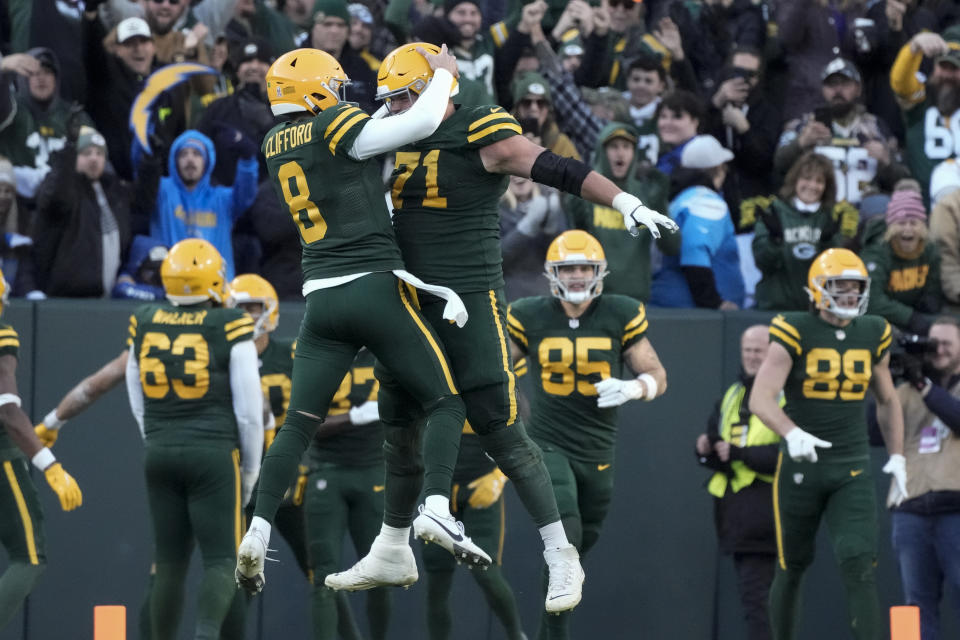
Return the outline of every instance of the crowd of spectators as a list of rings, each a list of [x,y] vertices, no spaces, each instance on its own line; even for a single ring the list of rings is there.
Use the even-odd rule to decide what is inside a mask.
[[[682,225],[681,234],[658,239],[628,237],[616,213],[515,178],[501,201],[501,230],[508,290],[516,296],[547,292],[540,266],[545,245],[564,228],[584,228],[600,238],[611,269],[605,291],[633,295],[654,306],[789,310],[806,308],[806,268],[824,248],[845,246],[861,254],[873,277],[869,308],[904,330],[923,332],[943,306],[960,305],[960,116],[960,8],[945,0],[363,0],[0,0],[0,259],[15,296],[143,297],[156,292],[155,270],[138,266],[184,236],[204,237],[217,245],[235,272],[257,272],[271,280],[283,300],[300,297],[299,248],[289,212],[267,185],[260,142],[272,123],[264,77],[274,56],[297,47],[318,47],[336,56],[351,79],[346,97],[373,113],[378,60],[396,45],[412,39],[447,44],[458,58],[462,104],[500,104],[516,115],[527,135],[560,155],[579,158]],[[184,61],[207,65],[211,71],[183,79],[153,72]],[[154,97],[146,114],[130,113],[141,91]],[[147,117],[146,138],[135,135],[131,122]]]

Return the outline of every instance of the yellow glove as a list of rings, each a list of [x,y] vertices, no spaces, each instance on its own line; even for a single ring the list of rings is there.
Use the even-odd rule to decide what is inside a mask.
[[[56,462],[44,470],[45,477],[52,490],[56,493],[60,501],[61,506],[64,511],[70,511],[82,505],[82,493],[75,479],[64,470],[59,462]]]
[[[304,465],[299,465],[299,474],[292,499],[292,503],[296,506],[299,506],[303,504],[305,493],[307,487],[308,471],[308,467]]]
[[[276,429],[275,428],[271,429],[264,429],[264,451],[268,450],[274,441],[276,434]]]
[[[45,447],[52,447],[58,438],[59,430],[50,429],[42,422],[35,426],[35,433],[38,438]]]
[[[505,485],[508,479],[499,468],[495,468],[493,471],[478,478],[471,482],[468,486],[469,489],[473,489],[468,501],[468,505],[473,508],[486,508],[496,503],[502,494]]]

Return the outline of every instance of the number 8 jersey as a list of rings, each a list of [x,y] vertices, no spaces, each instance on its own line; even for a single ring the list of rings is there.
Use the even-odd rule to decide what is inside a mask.
[[[144,399],[144,425],[146,441],[151,444],[174,445],[194,444],[215,447],[236,448],[240,439],[233,408],[230,378],[230,353],[233,346],[241,341],[253,339],[254,321],[241,309],[197,306],[176,306],[168,304],[147,304],[138,307],[130,318],[128,346],[133,345],[133,355],[137,360]]]
[[[772,320],[769,330],[771,342],[777,342],[787,350],[794,362],[784,386],[786,403],[784,410],[796,425],[817,437],[831,442],[833,448],[818,450],[819,457],[832,461],[844,461],[867,458],[869,446],[863,401],[871,378],[873,366],[883,358],[891,345],[892,335],[889,323],[879,316],[866,315],[858,317],[842,328],[828,323],[818,315],[808,312],[794,312],[778,315]]]
[[[369,272],[391,271],[404,268],[396,242],[383,194],[379,163],[374,159],[359,161],[348,154],[370,117],[351,103],[340,103],[323,111],[316,117],[289,121],[276,126],[267,133],[262,146],[270,178],[279,199],[287,208],[300,232],[304,281]]]

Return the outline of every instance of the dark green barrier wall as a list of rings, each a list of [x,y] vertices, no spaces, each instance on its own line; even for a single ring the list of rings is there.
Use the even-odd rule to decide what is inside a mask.
[[[708,474],[696,466],[692,446],[721,391],[734,379],[739,365],[738,338],[747,325],[770,318],[763,314],[723,315],[709,312],[668,312],[652,310],[650,336],[668,371],[669,392],[655,403],[631,403],[623,412],[616,465],[617,483],[613,506],[600,541],[586,561],[587,578],[584,600],[573,621],[574,638],[635,639],[738,640],[744,637],[731,562],[717,555],[710,500],[702,486]],[[54,450],[84,489],[84,506],[78,512],[64,514],[40,476],[36,478],[46,514],[49,567],[29,602],[25,616],[0,633],[0,640],[91,639],[92,609],[95,604],[126,604],[130,639],[137,638],[136,618],[143,597],[152,551],[142,469],[142,445],[123,390],[117,388],[85,415],[69,423]],[[26,411],[39,420],[74,383],[118,354],[125,345],[127,318],[133,305],[123,303],[46,301],[35,305],[14,303],[3,317],[21,333],[23,353],[18,377]],[[270,545],[279,548],[280,563],[268,566],[268,587],[251,608],[248,638],[309,638],[309,592],[284,543],[276,536]],[[542,606],[540,538],[510,490],[504,568],[516,592],[528,636],[534,639]],[[820,535],[818,559],[807,581],[801,639],[847,638],[843,594],[826,537]],[[461,640],[476,640],[503,637],[465,569],[454,587],[455,634]],[[425,639],[422,602],[425,590],[422,584],[394,594],[394,639]],[[879,575],[882,603],[887,607],[900,599],[899,582],[889,548],[888,518],[883,510],[878,516],[882,527]],[[278,335],[295,335],[302,305],[284,304]],[[886,456],[877,451],[874,470],[884,496],[886,484],[879,469]],[[181,638],[189,637],[193,607],[187,602]],[[362,625],[363,594],[351,596]],[[354,561],[353,551],[345,547],[343,567]]]

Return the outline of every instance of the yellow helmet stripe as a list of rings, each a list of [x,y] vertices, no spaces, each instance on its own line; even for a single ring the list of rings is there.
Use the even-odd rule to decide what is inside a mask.
[[[332,138],[329,145],[329,149],[331,153],[335,153],[336,147],[339,142],[347,132],[361,121],[370,118],[366,113],[361,112],[346,122]]]
[[[801,335],[797,329],[788,323],[782,315],[778,315],[772,320],[772,324],[791,335],[798,341],[801,339]]]
[[[473,131],[481,127],[488,122],[499,119],[514,122],[514,118],[508,113],[499,109],[496,112],[478,119],[469,125],[468,131]]]
[[[510,130],[515,132],[518,134],[522,134],[522,130],[519,124],[512,122],[504,122],[493,125],[474,134],[470,135],[467,139],[468,143],[474,142],[498,131],[503,130]]]
[[[782,341],[795,350],[798,356],[802,354],[802,350],[798,342],[774,326],[771,326],[769,330],[770,334],[780,338]]]

